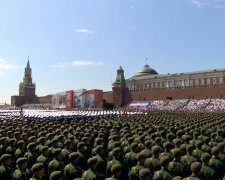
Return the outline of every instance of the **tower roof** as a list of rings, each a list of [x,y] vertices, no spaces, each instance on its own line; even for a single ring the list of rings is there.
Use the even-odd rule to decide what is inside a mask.
[[[117,69],[117,74],[115,83],[124,83],[125,82],[124,71],[122,67],[123,66],[119,66],[118,71]]]
[[[29,56],[28,55],[28,59],[26,68],[30,68]]]
[[[119,70],[121,70],[122,72],[123,69],[121,65],[120,65],[118,69]]]

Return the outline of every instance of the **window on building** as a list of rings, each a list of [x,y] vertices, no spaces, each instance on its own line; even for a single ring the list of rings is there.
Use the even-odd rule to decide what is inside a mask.
[[[195,81],[195,85],[199,85],[199,79],[196,79]]]
[[[152,86],[152,88],[155,88],[155,83],[153,81]]]
[[[220,77],[219,80],[219,84],[223,84],[223,77]]]
[[[188,79],[185,79],[183,82],[183,86],[189,86],[189,82]]]
[[[181,87],[182,85],[182,80],[177,80],[175,81],[174,82],[174,86],[177,87]]]
[[[209,78],[207,78],[207,85],[210,85],[211,83],[211,79]]]
[[[174,86],[173,81],[169,81],[169,87],[173,87]]]
[[[201,85],[205,85],[205,79],[201,79],[200,81]]]
[[[217,78],[213,78],[213,85],[217,84]]]
[[[192,80],[190,80],[190,86],[193,86],[194,85],[194,81]]]
[[[168,81],[165,81],[164,83],[164,87],[167,88],[168,88]]]

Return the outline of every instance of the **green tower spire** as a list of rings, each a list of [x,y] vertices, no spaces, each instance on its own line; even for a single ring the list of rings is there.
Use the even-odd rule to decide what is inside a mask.
[[[122,67],[123,66],[119,66],[118,70],[117,71],[117,75],[115,83],[118,83],[116,84],[121,83],[125,83],[124,71]]]

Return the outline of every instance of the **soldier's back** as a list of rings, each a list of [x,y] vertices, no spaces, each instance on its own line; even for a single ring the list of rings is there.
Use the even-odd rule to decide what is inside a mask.
[[[132,167],[129,173],[129,180],[139,180],[139,172],[140,170],[145,168],[146,167],[139,165],[135,165],[137,166]]]
[[[145,163],[145,167],[150,169],[151,172],[153,172],[157,171],[161,169],[161,164],[159,159],[152,157],[147,159],[146,159]]]
[[[181,163],[185,166],[189,166],[197,160],[194,156],[190,155],[187,154],[187,155],[182,156],[181,159]]]
[[[215,176],[218,178],[222,178],[223,176],[224,166],[222,162],[218,159],[213,157],[213,158],[210,159],[209,166],[211,168],[215,171]]]
[[[131,152],[126,153],[124,160],[124,162],[126,166],[128,169],[136,165],[137,164],[137,160],[136,153],[135,153],[131,151]]]
[[[149,158],[152,156],[152,151],[151,150],[146,148],[147,149],[142,150],[142,153],[144,153],[148,159]]]
[[[187,177],[182,180],[202,180],[200,178],[195,175],[191,175],[190,177]]]
[[[89,169],[83,173],[82,178],[86,180],[98,180],[98,176],[90,169]]]
[[[180,162],[174,161],[172,162],[170,162],[169,165],[168,169],[171,174],[171,175],[176,176],[181,176],[182,177],[184,173],[184,167]]]
[[[74,166],[74,165],[70,163],[71,164],[66,165],[64,169],[64,174],[63,176],[65,180],[73,180],[73,179],[81,177],[82,173],[81,170],[80,170]]]
[[[13,180],[28,180],[31,175],[31,173],[28,169],[24,172],[23,172],[19,169],[18,169],[14,171],[13,176]]]
[[[211,168],[208,166],[203,164],[201,169],[201,173],[204,179],[206,180],[210,180],[214,179],[215,175],[215,171]]]
[[[107,163],[107,171],[108,173],[106,174],[111,173],[111,169],[113,165],[118,164],[122,165],[118,160],[114,159],[110,161]]]
[[[60,162],[55,159],[53,159],[49,164],[49,174],[50,174],[55,171],[62,171],[63,173],[63,166],[62,162]]]
[[[201,149],[203,149],[201,150],[207,153],[211,153],[211,147],[209,145],[205,144],[204,143]]]
[[[7,168],[2,165],[1,167],[0,165],[0,180],[12,180],[13,178],[13,172],[11,168]]]
[[[172,176],[168,171],[162,168],[161,170],[155,172],[153,176],[153,180],[172,180],[173,177]]]

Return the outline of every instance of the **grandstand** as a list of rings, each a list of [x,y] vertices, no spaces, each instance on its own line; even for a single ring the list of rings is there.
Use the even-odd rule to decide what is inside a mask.
[[[150,111],[177,111],[196,112],[225,112],[225,100],[223,99],[207,99],[197,100],[191,99],[193,100],[186,99],[182,99],[184,100],[175,100],[147,101],[148,102],[142,101],[135,101],[131,103],[123,109],[130,110],[134,110],[143,111],[141,110]]]

